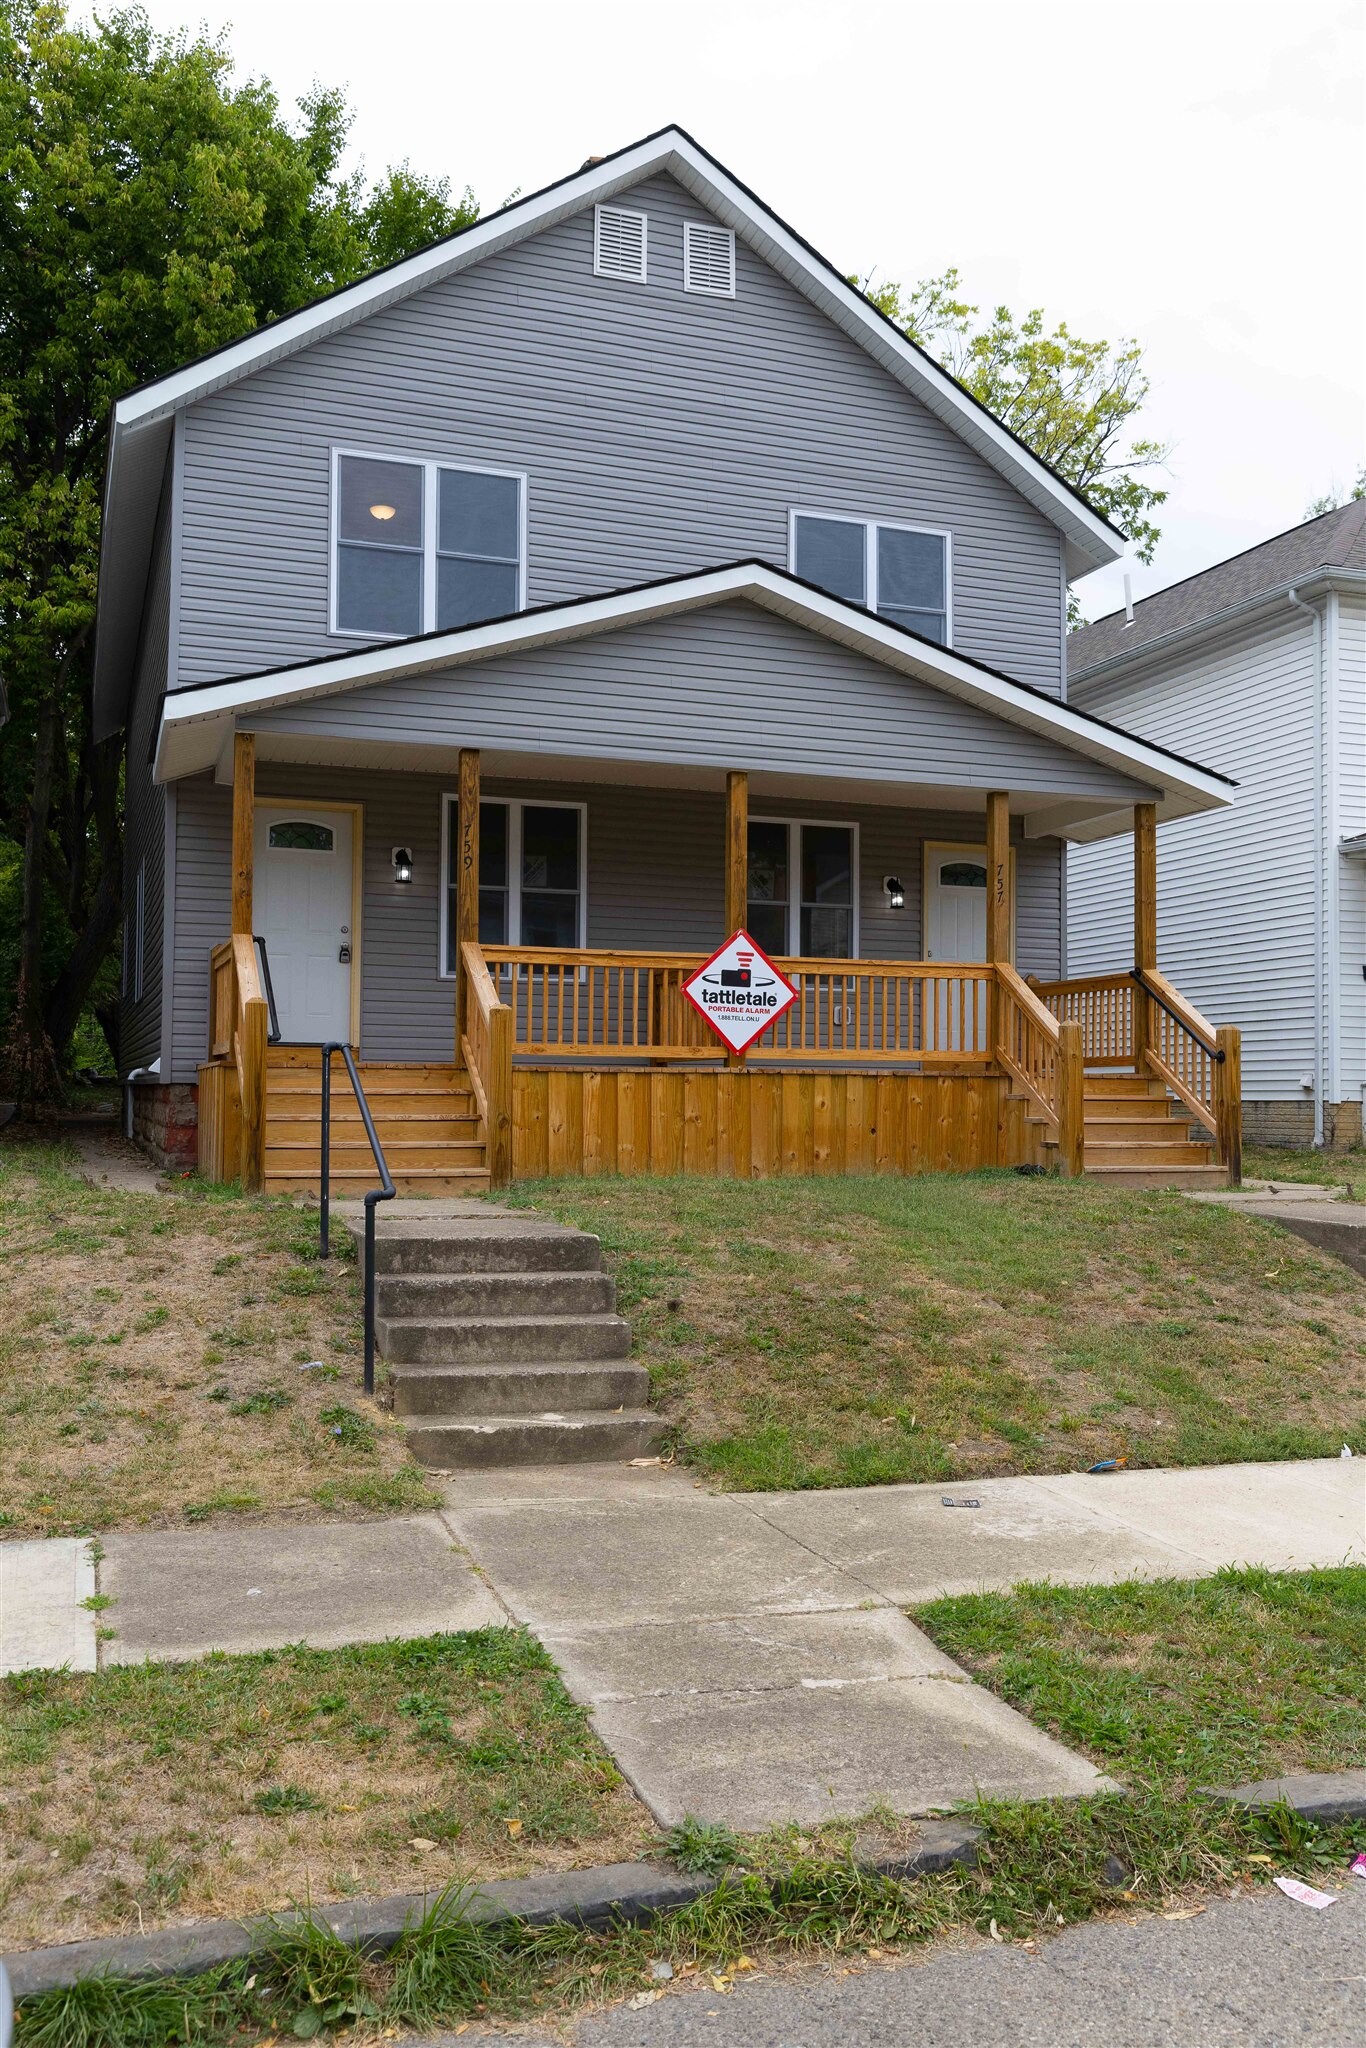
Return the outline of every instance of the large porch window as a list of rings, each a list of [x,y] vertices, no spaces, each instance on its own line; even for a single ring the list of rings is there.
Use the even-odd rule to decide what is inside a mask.
[[[581,804],[555,804],[517,799],[487,799],[480,802],[479,875],[479,943],[577,949],[586,943],[586,807]],[[444,873],[442,951],[443,973],[455,973],[458,837],[457,798],[448,795],[443,802]]]
[[[749,821],[747,930],[770,954],[841,959],[857,958],[857,828],[851,824],[757,818]]]

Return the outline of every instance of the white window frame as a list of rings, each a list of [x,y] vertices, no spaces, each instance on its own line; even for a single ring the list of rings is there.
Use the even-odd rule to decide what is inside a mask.
[[[442,470],[511,478],[519,485],[517,611],[527,608],[528,541],[528,471],[449,456],[415,455],[408,451],[335,445],[330,449],[329,576],[328,636],[366,644],[403,640],[412,636],[340,627],[338,620],[340,525],[340,462],[346,458],[404,464],[423,471],[422,620],[421,633],[435,632],[437,599],[438,476]]]
[[[588,806],[586,802],[549,796],[519,797],[481,795],[480,804],[499,804],[509,810],[508,851],[508,925],[511,945],[519,945],[521,917],[522,814],[526,807],[574,810],[579,813],[578,927],[574,949],[586,947],[588,903]],[[452,822],[458,811],[458,794],[452,791],[443,793],[441,803],[438,975],[442,980],[454,979],[454,970],[446,965],[448,954],[450,882],[448,878]]]
[[[838,818],[783,816],[765,813],[750,813],[746,824],[782,825],[788,833],[788,863],[790,882],[788,909],[788,941],[785,957],[819,961],[823,956],[802,954],[800,947],[801,925],[801,852],[799,840],[794,848],[793,832],[807,827],[849,830],[852,836],[851,909],[852,958],[860,958],[861,929],[860,908],[861,861],[860,828],[856,821]],[[747,894],[746,913],[748,917],[749,899]]]
[[[945,603],[945,647],[952,648],[954,629],[953,604],[953,537],[951,531],[923,523],[890,518],[875,514],[861,514],[802,506],[791,508],[789,515],[789,572],[796,575],[797,523],[799,519],[816,519],[863,526],[865,530],[865,608],[877,615],[877,529],[882,528],[929,535],[940,538],[944,545]]]
[[[649,280],[648,233],[648,214],[636,208],[618,206],[608,200],[594,206],[594,274],[616,282],[627,282],[645,285]],[[641,274],[637,277],[625,276],[618,270],[603,270],[601,262],[601,223],[604,212],[634,218],[641,223]]]
[[[734,230],[724,228],[719,224],[707,221],[684,222],[684,291],[696,295],[711,297],[726,296],[733,299],[736,295],[736,240]],[[691,238],[695,232],[724,235],[728,238],[730,254],[730,286],[728,291],[720,292],[708,286],[696,285],[690,281],[692,268],[691,251]]]

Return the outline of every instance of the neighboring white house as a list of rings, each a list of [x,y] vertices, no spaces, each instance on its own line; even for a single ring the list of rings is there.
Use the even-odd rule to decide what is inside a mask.
[[[1068,642],[1068,692],[1074,704],[1180,753],[1217,762],[1240,786],[1231,809],[1164,823],[1158,831],[1159,964],[1212,1022],[1242,1025],[1245,1131],[1253,1141],[1342,1145],[1360,1142],[1366,1071],[1366,502],[1351,502],[1189,579],[1074,633]],[[1128,933],[1132,899],[1128,846],[1111,841],[1068,849],[1066,896],[1065,971],[1074,976],[1110,969]]]

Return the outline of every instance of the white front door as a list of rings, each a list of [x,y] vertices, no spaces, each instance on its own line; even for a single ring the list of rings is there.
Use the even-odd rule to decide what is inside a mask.
[[[254,930],[265,942],[281,1037],[286,1042],[350,1041],[351,1034],[351,986],[354,933],[352,929],[353,813],[276,803],[257,806],[255,821]]]
[[[926,959],[938,962],[984,962],[986,957],[987,862],[985,846],[926,845]]]

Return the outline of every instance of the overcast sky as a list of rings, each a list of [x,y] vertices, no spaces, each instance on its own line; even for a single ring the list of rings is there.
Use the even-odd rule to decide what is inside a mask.
[[[697,0],[669,9],[623,0],[452,8],[448,0],[224,1],[207,25],[228,25],[240,71],[267,75],[289,104],[317,78],[345,87],[356,111],[353,144],[372,172],[399,160],[471,187],[486,210],[671,121],[679,122],[843,270],[909,282],[957,264],[971,299],[1043,308],[1085,337],[1134,335],[1144,344],[1153,387],[1143,427],[1173,445],[1155,565],[1134,570],[1135,595],[1166,585],[1300,521],[1311,498],[1349,486],[1366,454],[1366,269],[1361,230],[1366,184],[1366,23],[1358,1],[1150,0],[1141,8],[1062,0],[1040,10],[988,0],[971,7],[876,0]],[[1078,586],[1088,617],[1120,603],[1118,568]],[[196,22],[196,0],[146,0],[158,27]]]

